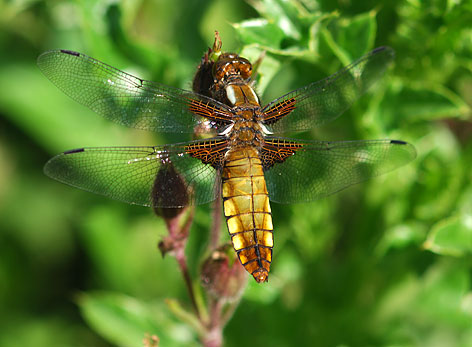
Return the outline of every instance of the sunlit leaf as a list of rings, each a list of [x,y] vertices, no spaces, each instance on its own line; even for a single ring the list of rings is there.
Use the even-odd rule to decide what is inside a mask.
[[[433,226],[424,245],[425,248],[435,253],[443,255],[463,256],[472,252],[472,214],[465,214],[456,215],[438,222]]]
[[[376,21],[376,12],[372,11],[370,12],[358,15],[350,19],[344,18],[333,19],[322,32],[324,39],[333,52],[344,65],[347,65],[355,59],[373,48],[377,28]]]
[[[233,24],[241,39],[245,44],[249,44],[256,43],[264,47],[278,49],[280,48],[280,44],[284,36],[282,30],[276,25],[266,20],[262,19],[256,19],[254,20],[250,20],[235,24]]]
[[[257,74],[256,79],[257,80],[256,91],[261,95],[263,94],[267,86],[280,70],[281,64],[280,60],[275,59],[269,54],[264,55],[260,65],[256,73]],[[255,62],[260,58],[263,51],[262,49],[258,48],[253,45],[249,45],[244,47],[240,55],[249,59],[250,61]]]
[[[461,311],[462,302],[469,289],[469,282],[470,278],[468,268],[462,264],[454,262],[439,262],[429,268],[423,279],[421,295],[419,295],[417,305],[426,318],[429,314],[433,318],[444,322],[448,322],[453,325],[466,327],[471,318],[470,313]]]
[[[401,249],[410,246],[416,246],[420,244],[420,242],[424,240],[425,236],[426,227],[422,224],[414,221],[403,224],[397,225],[385,231],[381,240],[378,245],[376,250],[379,256],[383,256],[391,249]]]
[[[400,85],[397,80],[387,92],[379,108],[382,112],[381,120],[390,126],[397,126],[404,122],[416,122],[422,120],[432,120],[446,118],[464,118],[470,111],[469,107],[455,94],[441,86],[429,84],[422,84],[414,83],[410,85]]]
[[[274,0],[264,0],[262,1],[251,1],[252,5],[256,8],[261,15],[270,20],[282,30],[285,36],[300,40],[301,35],[300,28],[300,17],[304,12],[303,7],[294,1]]]
[[[182,345],[195,346],[193,333],[183,325],[175,323],[171,318],[171,314],[166,310],[165,305],[142,302],[136,299],[121,294],[109,293],[89,293],[79,295],[78,301],[82,314],[88,323],[101,335],[109,341],[118,346],[141,346],[143,339],[146,335],[157,335],[162,346],[176,346],[180,343]]]

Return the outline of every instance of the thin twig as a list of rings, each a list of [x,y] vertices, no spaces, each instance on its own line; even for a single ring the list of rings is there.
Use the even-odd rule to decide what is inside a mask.
[[[188,268],[184,251],[183,247],[177,251],[175,256],[177,261],[179,265],[180,270],[182,274],[186,285],[192,305],[198,318],[200,319],[200,314],[198,306],[196,302],[194,290],[193,289],[191,277]]]
[[[184,215],[184,211],[176,217],[170,219],[166,219],[166,225],[173,244],[173,251],[186,285],[192,305],[197,316],[200,320],[200,312],[197,304],[190,274],[187,263],[187,259],[185,253],[185,247],[190,227],[193,221],[194,213],[195,209],[192,206],[186,215],[186,220],[184,225],[180,226],[180,220]]]

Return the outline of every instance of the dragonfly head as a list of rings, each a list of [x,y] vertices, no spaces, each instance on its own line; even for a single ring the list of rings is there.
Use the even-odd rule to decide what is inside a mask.
[[[212,73],[214,78],[218,81],[226,80],[229,78],[240,77],[245,80],[251,77],[252,71],[252,65],[247,59],[240,56],[234,53],[222,53],[214,64]]]

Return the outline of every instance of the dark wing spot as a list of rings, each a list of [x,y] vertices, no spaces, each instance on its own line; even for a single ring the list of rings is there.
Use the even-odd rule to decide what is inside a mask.
[[[385,50],[387,47],[385,46],[380,46],[382,47],[378,47],[371,51],[373,52],[370,53],[374,54],[381,51]]]
[[[79,53],[74,51],[66,50],[61,50],[61,52],[67,54],[75,56],[79,56],[81,54]]]
[[[78,149],[74,149],[66,151],[63,154],[65,155],[77,153],[84,152],[84,148],[80,148]]]
[[[390,143],[394,144],[405,145],[408,143],[400,140],[391,140]]]

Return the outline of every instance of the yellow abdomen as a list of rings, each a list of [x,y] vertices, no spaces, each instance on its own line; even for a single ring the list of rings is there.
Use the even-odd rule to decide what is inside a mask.
[[[256,149],[250,147],[234,148],[227,153],[222,175],[222,192],[224,207],[224,212],[227,220],[227,224],[234,248],[237,253],[242,265],[253,275],[257,282],[267,281],[272,256],[273,240],[273,226],[268,194],[261,162]]]

